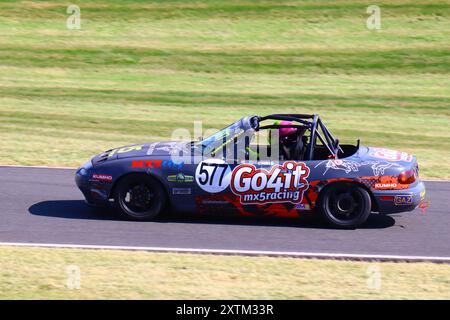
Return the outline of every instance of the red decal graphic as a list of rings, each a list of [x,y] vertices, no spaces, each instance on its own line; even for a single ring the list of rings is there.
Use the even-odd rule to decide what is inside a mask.
[[[365,176],[360,178],[361,182],[368,186],[369,187],[378,190],[398,190],[407,189],[409,188],[409,184],[403,184],[399,183],[398,178],[399,177],[393,176]]]
[[[132,168],[161,168],[162,166],[162,160],[133,160],[132,163]]]
[[[257,169],[253,164],[243,164],[237,167],[233,172],[231,180],[231,189],[233,193],[239,196],[242,204],[284,203],[285,202],[298,203],[302,202],[304,193],[308,189],[309,185],[306,179],[309,176],[310,170],[304,163],[299,163],[290,161],[280,165],[274,166],[270,172],[264,169]]]

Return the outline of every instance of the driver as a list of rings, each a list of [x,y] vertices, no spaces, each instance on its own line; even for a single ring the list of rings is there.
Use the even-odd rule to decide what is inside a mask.
[[[290,127],[276,129],[278,130],[280,160],[284,161],[287,160],[300,160],[299,156],[302,157],[302,152],[304,143],[300,136],[303,133],[298,128]],[[259,152],[255,150],[248,145],[246,148],[247,153],[255,159],[259,159]],[[273,125],[295,126],[295,123],[291,121],[276,121]],[[272,137],[272,130],[270,130],[268,138],[269,146],[271,145]],[[300,150],[297,149],[300,147]]]
[[[281,160],[293,160],[295,151],[298,141],[298,129],[293,127],[291,128],[278,128],[279,139],[279,143],[280,154],[284,159]],[[281,125],[286,126],[295,125],[294,122],[288,121],[278,121],[273,124],[277,125]]]

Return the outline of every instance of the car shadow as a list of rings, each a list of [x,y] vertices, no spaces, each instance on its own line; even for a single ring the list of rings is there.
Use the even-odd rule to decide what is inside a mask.
[[[180,223],[203,224],[242,225],[267,226],[280,226],[304,228],[331,229],[335,228],[326,225],[310,214],[306,214],[299,219],[293,218],[263,217],[222,216],[214,215],[175,214],[170,214],[152,221],[154,223]],[[98,208],[87,205],[84,201],[78,200],[56,200],[54,201],[45,201],[34,204],[29,208],[29,213],[33,215],[69,219],[105,220],[118,221],[123,220],[114,214],[112,208]],[[378,229],[389,228],[395,224],[395,220],[389,216],[377,214],[371,214],[366,223],[358,229]],[[138,223],[146,223],[144,222],[135,222]]]
[[[57,200],[53,201],[45,201],[34,204],[27,210],[34,215],[70,219],[77,219],[100,220],[119,220],[113,216],[108,208],[98,208],[87,205],[84,201],[78,200]]]

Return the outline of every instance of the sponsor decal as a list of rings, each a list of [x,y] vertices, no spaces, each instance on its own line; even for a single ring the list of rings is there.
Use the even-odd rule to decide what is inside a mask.
[[[413,201],[412,195],[397,195],[396,197],[395,195],[394,201],[395,205],[411,205]]]
[[[101,174],[93,174],[92,179],[99,181],[106,182],[111,182],[113,181],[113,177],[111,175]]]
[[[161,168],[163,163],[162,160],[133,160],[132,163],[132,168]]]
[[[186,176],[185,174],[181,173],[180,173],[176,175],[172,175],[168,176],[168,181],[170,182],[183,183],[187,183],[195,181],[193,176]]]
[[[132,168],[157,168],[172,169],[176,169],[180,170],[184,167],[184,163],[175,163],[174,161],[168,160],[133,160],[132,163]]]
[[[311,205],[307,204],[300,203],[296,205],[295,208],[296,209],[302,211],[307,211],[311,210],[310,206]]]
[[[290,161],[280,165],[273,166],[270,172],[264,169],[257,169],[253,164],[243,164],[239,166],[233,171],[231,179],[231,188],[234,194],[239,195],[241,204],[253,204],[276,203],[288,202],[295,203],[300,203],[303,199],[304,192],[308,189],[309,185],[307,179],[311,170],[303,163],[299,163]]]
[[[394,150],[382,148],[371,148],[370,151],[369,155],[375,158],[377,158],[389,161],[393,161],[397,162],[400,161],[411,162],[413,158],[413,156],[405,152],[402,152]]]
[[[398,185],[397,183],[375,183],[374,186],[375,189],[382,190],[396,189]]]
[[[230,166],[222,160],[218,159],[211,159],[200,162],[196,170],[195,179],[200,188],[209,193],[219,193],[227,189],[230,185],[232,172]]]
[[[409,184],[402,184],[398,183],[398,177],[396,176],[382,175],[384,176],[363,176],[358,178],[357,180],[361,182],[371,189],[382,190],[400,190],[407,189],[409,188]]]
[[[173,188],[172,190],[174,195],[191,195],[192,193],[192,189],[190,188]]]
[[[271,161],[260,161],[259,160],[258,165],[263,166],[272,166],[273,164],[273,162]]]
[[[184,162],[175,162],[171,160],[164,160],[162,163],[162,168],[176,169],[181,170],[184,166]]]

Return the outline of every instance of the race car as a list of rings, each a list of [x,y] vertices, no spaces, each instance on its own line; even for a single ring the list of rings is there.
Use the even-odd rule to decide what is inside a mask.
[[[114,206],[121,216],[133,220],[151,220],[170,210],[181,213],[256,216],[301,217],[307,214],[317,215],[332,226],[340,228],[355,228],[364,223],[372,212],[387,214],[411,211],[425,199],[425,188],[419,177],[419,169],[416,157],[407,153],[383,148],[362,146],[358,140],[356,144],[341,144],[331,133],[318,115],[294,114],[276,114],[265,116],[248,116],[219,131],[211,136],[194,141],[153,142],[120,147],[106,151],[94,157],[76,171],[76,183],[89,204],[99,206]]]

